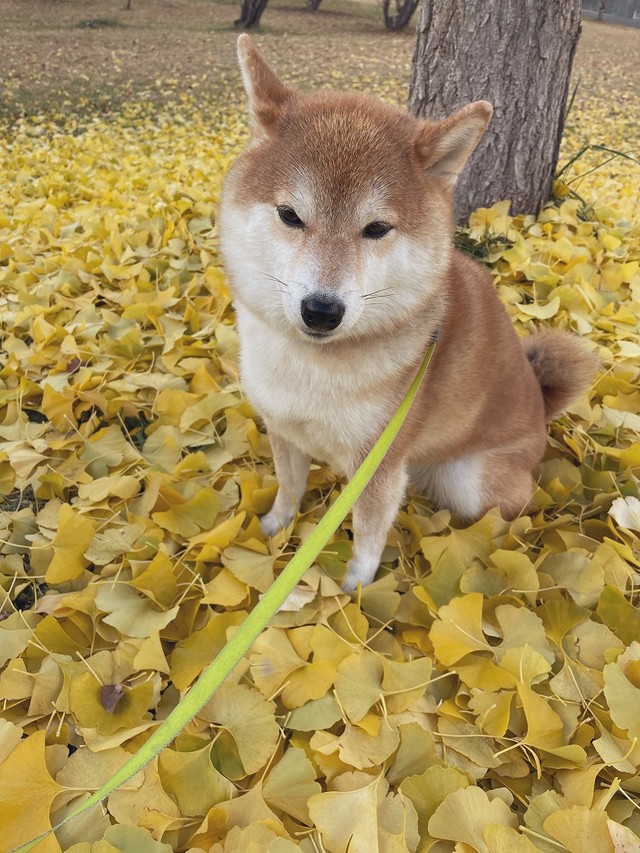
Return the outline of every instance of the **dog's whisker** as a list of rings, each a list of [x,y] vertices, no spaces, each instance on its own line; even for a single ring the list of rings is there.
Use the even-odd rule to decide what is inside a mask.
[[[388,292],[393,292],[394,288],[388,287],[384,288],[374,291],[372,291],[366,294],[362,295],[363,300],[367,298]]]
[[[285,288],[289,288],[289,284],[274,276],[268,273],[264,272],[258,271],[258,274],[264,277],[280,284]]]

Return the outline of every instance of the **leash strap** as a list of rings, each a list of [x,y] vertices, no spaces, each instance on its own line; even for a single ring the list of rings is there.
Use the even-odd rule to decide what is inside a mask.
[[[389,423],[355,474],[303,544],[213,661],[209,664],[178,704],[147,740],[112,777],[54,827],[8,852],[26,853],[52,832],[98,804],[142,769],[167,747],[206,703],[239,662],[271,620],[344,519],[369,482],[382,461],[405,420],[433,355],[437,339],[437,332],[430,343],[422,363],[406,395]]]

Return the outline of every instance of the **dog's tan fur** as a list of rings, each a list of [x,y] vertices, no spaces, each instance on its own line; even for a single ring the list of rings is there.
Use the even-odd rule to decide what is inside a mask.
[[[469,105],[441,123],[425,122],[361,94],[324,93],[302,96],[283,86],[244,35],[239,40],[240,63],[249,100],[253,140],[226,177],[221,208],[221,245],[235,299],[242,345],[242,374],[249,397],[264,418],[271,438],[280,487],[273,510],[262,520],[267,534],[291,522],[303,494],[310,457],[323,458],[350,477],[403,397],[437,329],[440,341],[413,408],[395,444],[354,509],[354,554],[345,583],[346,590],[373,580],[386,539],[410,478],[438,502],[469,520],[497,504],[505,517],[514,517],[526,507],[533,493],[532,468],[541,459],[546,443],[546,422],[587,386],[595,367],[595,358],[576,337],[557,331],[543,332],[520,342],[485,270],[452,248],[452,187],[490,118],[492,108],[483,101]],[[299,316],[300,298],[315,292],[339,296],[347,306],[343,323],[321,340],[311,339]],[[372,221],[388,222],[393,229],[380,239],[364,239],[363,229]],[[291,228],[278,219],[278,205],[296,209],[305,227]]]

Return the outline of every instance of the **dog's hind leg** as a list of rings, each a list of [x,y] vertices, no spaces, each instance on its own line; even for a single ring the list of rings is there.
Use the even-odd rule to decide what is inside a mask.
[[[525,457],[516,451],[495,451],[487,454],[483,484],[484,505],[481,512],[497,505],[504,520],[511,520],[526,511],[531,503],[535,488],[531,470],[538,459],[532,458],[531,451],[528,447]],[[543,445],[538,457],[542,457]]]
[[[349,562],[347,572],[342,585],[345,592],[353,591],[359,583],[366,585],[372,582],[379,567],[382,552],[385,546],[388,532],[395,519],[404,496],[408,480],[406,465],[396,463],[392,466],[383,462],[353,508],[354,556]]]
[[[306,489],[307,477],[310,464],[310,457],[276,433],[268,432],[272,449],[279,486],[277,495],[271,510],[260,519],[260,524],[265,535],[272,536],[285,527],[291,522],[299,508],[301,500]]]
[[[512,519],[527,507],[534,490],[531,469],[535,461],[531,447],[517,449],[485,451],[468,454],[440,463],[416,466],[411,473],[412,481],[441,507],[449,509],[464,521],[475,521],[493,506],[498,506],[505,519]]]
[[[476,453],[458,457],[444,462],[412,466],[411,473],[411,481],[440,507],[448,509],[465,520],[475,519],[482,514],[484,499],[483,495],[484,465],[482,454]]]

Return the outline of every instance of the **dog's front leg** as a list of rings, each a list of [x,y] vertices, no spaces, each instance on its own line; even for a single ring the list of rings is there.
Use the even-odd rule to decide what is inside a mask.
[[[265,535],[272,536],[285,527],[291,522],[299,508],[301,500],[306,489],[307,477],[310,464],[310,457],[276,433],[268,431],[274,459],[279,486],[277,495],[271,510],[260,519],[260,524]]]
[[[342,585],[343,589],[348,592],[355,590],[358,584],[366,585],[372,582],[378,569],[388,532],[394,521],[405,494],[408,481],[407,465],[403,462],[394,461],[387,463],[385,459],[355,505],[353,511],[354,557],[348,562],[348,570]]]

